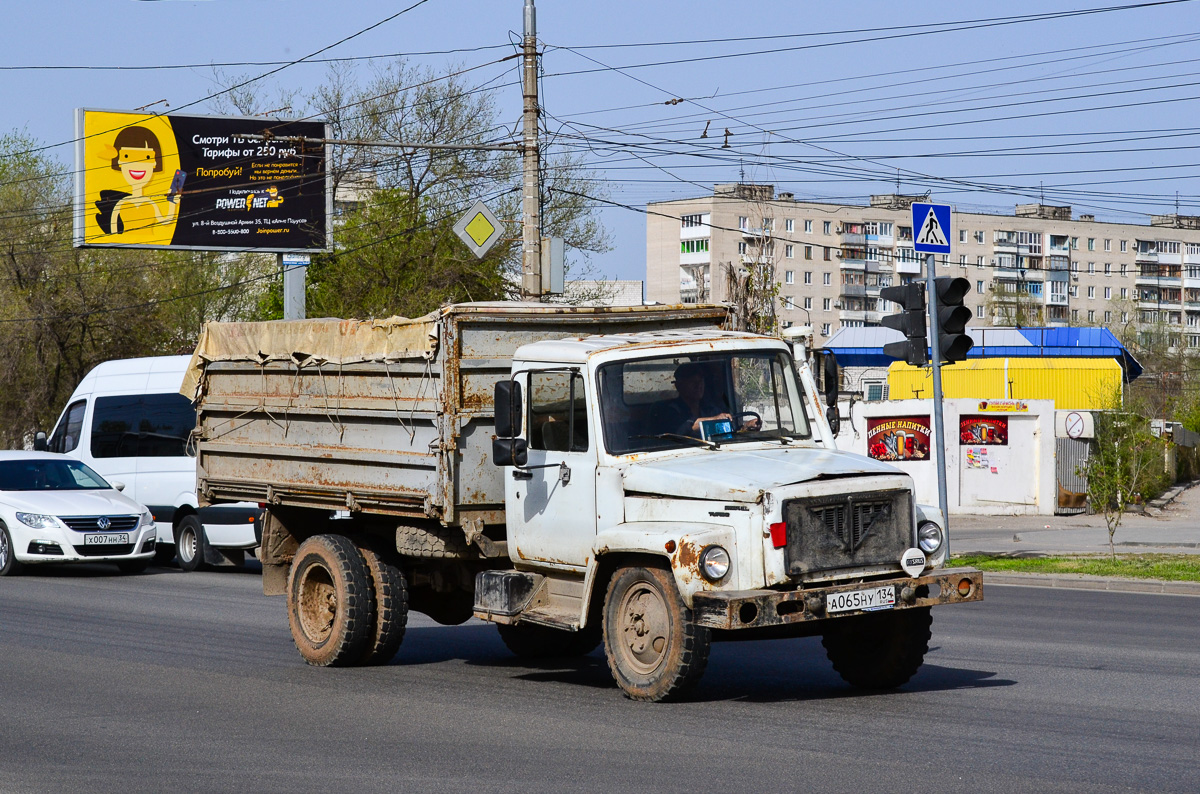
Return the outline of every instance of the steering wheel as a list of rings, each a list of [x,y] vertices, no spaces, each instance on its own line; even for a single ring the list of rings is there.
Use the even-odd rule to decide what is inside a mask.
[[[758,421],[758,429],[762,429],[763,424],[761,415],[753,411],[748,410],[744,410],[737,413],[736,417],[738,421],[738,432],[742,432],[747,430],[746,426],[745,417],[750,417]]]

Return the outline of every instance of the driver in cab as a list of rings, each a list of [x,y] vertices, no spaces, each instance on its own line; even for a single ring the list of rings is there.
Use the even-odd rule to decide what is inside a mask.
[[[678,394],[677,398],[662,405],[659,427],[665,432],[701,438],[701,422],[713,420],[725,420],[733,423],[733,416],[715,401],[705,397],[706,383],[703,365],[694,361],[678,365],[674,373],[674,385]],[[752,418],[743,429],[758,429],[759,422]]]

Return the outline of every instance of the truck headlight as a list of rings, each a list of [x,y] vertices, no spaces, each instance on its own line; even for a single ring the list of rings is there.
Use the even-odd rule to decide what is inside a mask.
[[[705,579],[714,583],[719,582],[728,574],[731,563],[729,554],[726,549],[718,545],[710,545],[703,550],[700,556],[700,570]]]
[[[918,545],[920,549],[928,555],[931,555],[943,546],[944,538],[943,529],[933,522],[923,522],[918,529]]]

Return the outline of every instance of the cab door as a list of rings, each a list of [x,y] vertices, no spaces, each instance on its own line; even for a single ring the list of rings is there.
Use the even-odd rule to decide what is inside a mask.
[[[586,378],[577,369],[546,368],[516,374],[526,396],[522,436],[528,443],[528,458],[526,467],[506,469],[507,528],[513,560],[545,567],[583,571],[592,555],[597,523],[596,498],[597,441],[591,437]]]

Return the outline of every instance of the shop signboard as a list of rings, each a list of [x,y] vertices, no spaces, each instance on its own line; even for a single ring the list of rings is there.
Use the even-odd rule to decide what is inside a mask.
[[[930,459],[930,418],[927,414],[914,416],[884,417],[868,418],[867,423],[867,450],[870,457],[878,460],[891,461],[925,461]]]

